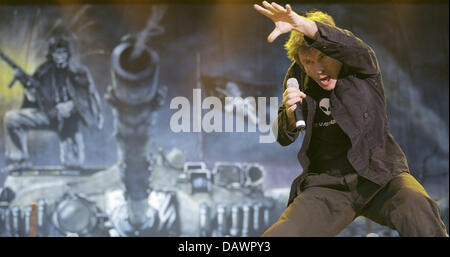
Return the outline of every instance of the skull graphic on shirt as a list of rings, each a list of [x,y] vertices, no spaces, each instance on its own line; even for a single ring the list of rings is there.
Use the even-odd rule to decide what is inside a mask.
[[[319,107],[322,111],[322,112],[328,116],[332,115],[331,114],[331,109],[330,102],[329,98],[325,98],[321,99],[319,103]]]

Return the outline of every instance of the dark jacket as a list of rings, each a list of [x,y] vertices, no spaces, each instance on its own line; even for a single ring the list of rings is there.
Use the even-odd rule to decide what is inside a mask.
[[[308,44],[329,56],[343,63],[339,77],[335,88],[330,95],[331,112],[336,122],[349,137],[352,145],[347,154],[348,160],[359,175],[381,186],[385,185],[395,176],[403,172],[409,172],[405,155],[393,137],[390,131],[386,111],[384,88],[380,69],[374,51],[367,45],[348,31],[316,22],[319,32],[316,41],[305,37]],[[312,126],[307,125],[313,123],[316,107],[316,101],[308,95],[301,104],[307,127],[301,148],[298,154],[298,159],[304,171],[292,182],[289,205],[300,191],[303,178],[308,174],[309,160],[307,154],[312,133]],[[277,141],[284,146],[288,145],[295,141],[298,136],[299,131],[287,131],[287,118],[284,106],[280,105],[278,112],[278,128]],[[284,79],[283,90],[286,90],[286,82],[288,78],[295,77],[299,82],[301,91],[305,91],[307,86],[305,82],[306,74],[299,65],[294,62],[290,67]],[[308,83],[315,83],[311,78]]]

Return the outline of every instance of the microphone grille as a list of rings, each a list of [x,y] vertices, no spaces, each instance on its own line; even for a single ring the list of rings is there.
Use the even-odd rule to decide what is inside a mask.
[[[296,78],[289,78],[287,81],[287,88],[293,87],[298,88],[299,88],[299,86],[298,82]]]

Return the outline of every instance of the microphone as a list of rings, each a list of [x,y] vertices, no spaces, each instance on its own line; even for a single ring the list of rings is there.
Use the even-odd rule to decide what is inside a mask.
[[[294,112],[296,121],[296,128],[302,130],[306,128],[306,124],[304,120],[300,102],[299,102],[295,104],[297,105],[297,107]],[[287,88],[293,87],[298,88],[300,87],[296,78],[289,78],[287,81]]]

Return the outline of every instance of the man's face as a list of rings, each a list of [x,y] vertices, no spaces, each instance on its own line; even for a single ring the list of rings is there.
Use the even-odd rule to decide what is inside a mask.
[[[342,66],[341,62],[337,60],[327,56],[320,51],[314,48],[300,50],[298,54],[299,59],[307,74],[310,77],[321,87],[325,90],[332,90],[335,88],[338,76]]]
[[[69,54],[67,49],[63,48],[57,48],[52,54],[52,58],[54,62],[58,68],[63,68],[67,67],[69,59]]]

